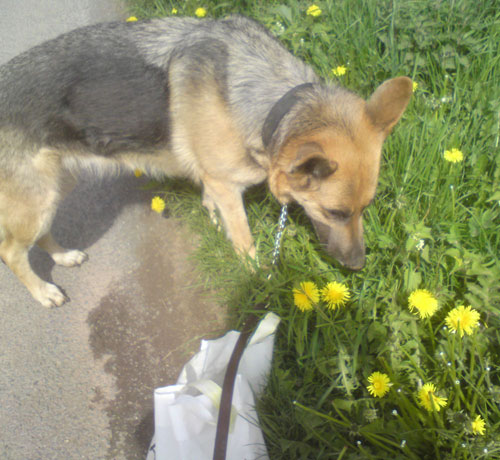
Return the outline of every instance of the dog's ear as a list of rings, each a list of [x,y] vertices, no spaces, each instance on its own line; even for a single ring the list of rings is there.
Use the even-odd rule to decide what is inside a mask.
[[[310,187],[322,180],[330,176],[336,171],[338,164],[334,161],[329,160],[325,155],[323,150],[318,143],[312,142],[301,145],[297,150],[295,158],[291,163],[288,175],[291,184],[294,188],[305,189]]]
[[[413,84],[411,79],[407,77],[398,77],[386,81],[379,86],[372,95],[366,104],[366,111],[373,124],[378,128],[387,136],[390,132],[392,128],[398,121],[405,110],[413,91]]]

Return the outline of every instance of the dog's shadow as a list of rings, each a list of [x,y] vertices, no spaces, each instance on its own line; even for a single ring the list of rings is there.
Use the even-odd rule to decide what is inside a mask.
[[[131,174],[127,174],[105,177],[96,177],[89,174],[82,173],[77,186],[64,200],[58,208],[52,227],[52,233],[56,241],[65,248],[85,250],[91,246],[97,241],[110,229],[117,218],[128,205],[142,203],[146,206],[153,193],[143,188],[149,181],[144,177],[138,178]],[[47,253],[35,246],[30,252],[29,257],[32,268],[43,279],[52,282],[51,272],[55,264]]]

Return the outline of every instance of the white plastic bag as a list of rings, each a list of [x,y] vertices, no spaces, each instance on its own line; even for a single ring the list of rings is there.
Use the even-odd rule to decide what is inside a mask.
[[[176,385],[156,389],[154,395],[155,421],[155,435],[146,460],[211,460],[213,455],[217,419],[222,385],[226,368],[240,332],[231,331],[217,340],[202,340],[200,350],[183,368]],[[260,323],[242,355],[235,381],[227,453],[227,460],[264,460],[269,459],[255,409],[254,395],[258,396],[265,386],[270,369],[274,342],[274,333],[280,321],[279,317],[269,312]]]

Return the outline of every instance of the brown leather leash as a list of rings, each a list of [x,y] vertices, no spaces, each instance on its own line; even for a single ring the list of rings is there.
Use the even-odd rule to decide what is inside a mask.
[[[227,446],[228,442],[230,417],[235,378],[240,360],[250,337],[254,331],[257,324],[260,318],[255,312],[247,317],[230,358],[226,371],[223,383],[219,410],[214,449],[213,460],[226,460]],[[288,213],[286,205],[282,205],[274,247],[272,265],[276,265],[280,249],[281,241],[286,223]],[[262,311],[266,310],[269,304],[264,303],[260,303],[256,306],[258,311]],[[268,279],[270,278],[271,274],[269,274]]]
[[[235,380],[239,363],[248,341],[254,330],[260,318],[253,312],[247,319],[233,350],[226,371],[223,383],[218,418],[214,450],[213,460],[225,460],[227,448],[232,400]],[[265,304],[261,304],[256,307],[260,310],[265,310]]]

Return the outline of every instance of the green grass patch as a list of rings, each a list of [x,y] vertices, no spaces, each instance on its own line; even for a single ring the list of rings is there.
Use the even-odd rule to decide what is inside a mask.
[[[403,0],[383,1],[359,0],[316,1],[322,13],[315,18],[305,13],[313,2],[241,1],[236,2],[132,0],[131,12],[141,18],[170,15],[194,15],[197,8],[205,7],[208,17],[220,17],[236,12],[255,18],[269,28],[293,53],[311,64],[322,77],[335,80],[367,97],[385,78],[408,74],[418,84],[408,110],[385,145],[379,186],[374,204],[366,212],[365,226],[368,252],[366,269],[356,274],[345,271],[321,251],[309,221],[300,208],[293,207],[283,243],[279,267],[269,281],[266,267],[252,272],[237,258],[222,233],[217,231],[202,208],[199,190],[183,182],[169,181],[161,186],[170,211],[188,221],[202,241],[196,257],[210,287],[216,286],[224,302],[233,308],[236,327],[263,299],[269,299],[270,309],[281,317],[270,383],[258,407],[271,459],[461,459],[500,458],[500,148],[500,11],[497,0],[466,0],[444,1]],[[269,267],[279,212],[278,204],[263,186],[250,190],[245,197],[249,220],[257,245],[260,266]],[[308,311],[302,311],[295,305],[293,291],[306,281],[313,282],[320,289],[332,280],[348,286],[351,298],[333,311],[322,299],[312,302]],[[451,311],[460,305],[471,306],[480,314],[479,325],[468,334],[453,333],[446,319]],[[408,298],[416,289],[427,289],[438,301],[438,309],[428,318],[410,310]],[[392,383],[384,397],[373,396],[368,390],[368,378],[374,372],[385,373]],[[435,385],[435,397],[447,399],[438,412],[438,399],[432,399],[427,409],[418,393],[427,382]],[[445,160],[444,151],[459,148],[464,159],[454,164]],[[344,76],[335,77],[332,70],[341,65],[348,69]],[[484,422],[484,435],[474,422],[479,415]]]

